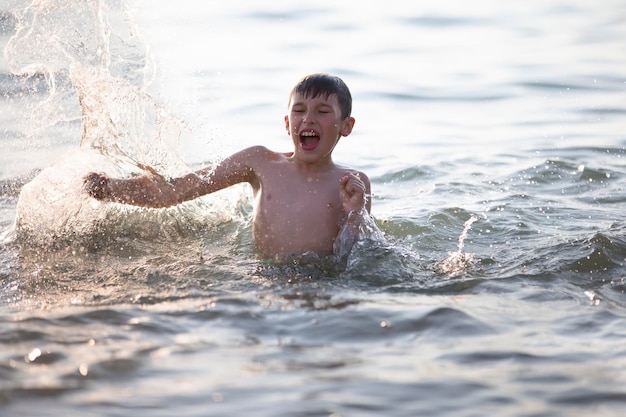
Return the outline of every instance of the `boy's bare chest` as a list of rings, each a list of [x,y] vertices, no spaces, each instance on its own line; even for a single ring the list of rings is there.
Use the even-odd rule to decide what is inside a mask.
[[[340,204],[339,193],[339,184],[324,182],[326,183],[318,183],[313,178],[310,182],[306,181],[296,181],[274,184],[269,184],[262,188],[259,203],[266,207],[274,207],[279,210],[303,211],[333,211]]]
[[[257,209],[261,210],[266,216],[270,216],[276,220],[280,219],[289,220],[292,224],[294,219],[298,219],[300,224],[305,224],[310,222],[320,224],[337,224],[342,211],[339,195],[339,181],[330,176],[317,177],[313,176],[299,176],[286,174],[274,178],[270,181],[266,181],[262,186],[257,197]]]
[[[281,175],[266,179],[255,192],[255,240],[265,253],[302,253],[309,250],[322,254],[332,253],[332,244],[337,234],[343,211],[339,195],[339,180],[332,177],[308,177]]]

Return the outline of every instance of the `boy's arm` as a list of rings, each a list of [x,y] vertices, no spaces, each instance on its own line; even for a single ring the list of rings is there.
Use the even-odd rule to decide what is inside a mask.
[[[88,194],[99,200],[127,204],[144,207],[158,208],[171,206],[193,198],[195,194],[201,195],[202,182],[197,174],[192,173],[183,177],[166,180],[163,176],[157,175],[141,176],[125,179],[109,178],[103,174],[97,173],[90,173],[84,179],[84,187]]]
[[[360,172],[346,172],[340,181],[340,188],[339,186],[340,197],[345,213],[347,216],[352,212],[360,212],[363,208],[369,213],[371,209],[371,201],[368,197],[370,193],[370,182],[367,176]]]
[[[169,179],[156,174],[125,179],[109,178],[103,174],[97,173],[90,173],[84,179],[84,187],[88,194],[95,198],[100,200],[153,208],[169,207],[219,190],[241,182],[253,182],[255,178],[253,167],[255,158],[261,157],[260,150],[256,148],[248,148],[224,159],[214,167],[208,167],[181,177]]]
[[[382,233],[378,228],[369,213],[371,209],[371,200],[368,198],[370,194],[370,184],[369,180],[365,174],[357,172],[347,172],[340,181],[339,191],[345,215],[345,221],[339,232],[334,244],[333,249],[334,254],[343,262],[345,262],[355,243],[366,238],[373,238],[377,240],[384,240]]]

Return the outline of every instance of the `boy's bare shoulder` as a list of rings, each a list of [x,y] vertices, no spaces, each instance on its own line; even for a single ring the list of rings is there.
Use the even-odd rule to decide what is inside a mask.
[[[367,178],[367,176],[364,172],[348,166],[342,165],[337,164],[335,168],[337,172],[341,173],[341,175],[346,174],[344,173],[349,172],[355,175]]]
[[[239,153],[252,158],[266,160],[270,161],[272,160],[285,158],[284,157],[288,154],[276,152],[262,145],[256,145],[244,149]]]

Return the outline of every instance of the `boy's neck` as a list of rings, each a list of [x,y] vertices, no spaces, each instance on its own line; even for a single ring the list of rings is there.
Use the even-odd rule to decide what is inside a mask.
[[[335,164],[333,160],[331,155],[315,161],[310,162],[295,158],[292,154],[291,158],[297,170],[302,172],[309,173],[319,173],[326,172],[330,171],[335,168]]]

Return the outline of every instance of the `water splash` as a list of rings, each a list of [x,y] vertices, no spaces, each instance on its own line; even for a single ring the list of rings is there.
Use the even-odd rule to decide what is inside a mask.
[[[163,176],[173,176],[189,170],[177,151],[182,136],[189,132],[185,123],[171,116],[146,92],[154,76],[154,67],[147,47],[143,44],[133,21],[133,4],[127,1],[113,2],[94,0],[75,2],[59,0],[35,0],[25,9],[13,12],[18,20],[15,32],[4,50],[12,73],[24,76],[44,76],[47,86],[47,92],[32,97],[35,104],[32,113],[30,135],[52,135],[51,125],[81,123],[79,146],[66,154],[22,188],[17,205],[15,235],[22,242],[49,246],[60,242],[89,241],[94,237],[128,232],[128,218],[133,218],[138,224],[133,230],[141,235],[178,234],[200,227],[201,222],[207,221],[204,202],[195,202],[170,210],[148,210],[100,203],[90,198],[82,189],[82,179],[89,171],[98,171],[120,178],[156,171]]]
[[[84,66],[129,82],[140,89],[146,87],[154,77],[154,66],[130,18],[132,8],[126,3],[113,3],[109,5],[104,0],[90,0],[78,2],[71,2],[56,0],[36,0],[25,8],[13,10],[17,23],[14,32],[3,51],[12,73],[20,76],[40,77],[46,80],[44,89],[37,92],[29,121],[30,128],[29,135],[47,135],[50,127],[60,123],[70,123],[81,119],[75,88],[70,78],[70,72],[74,66]]]
[[[72,2],[56,0],[38,0],[16,14],[19,22],[16,31],[7,44],[5,52],[12,73],[30,76],[44,74],[48,87],[47,96],[36,102],[30,122],[44,134],[47,127],[64,122],[80,121],[82,130],[80,144],[81,148],[92,148],[100,153],[124,159],[137,167],[151,166],[166,175],[185,169],[176,152],[181,135],[188,129],[185,124],[169,115],[145,92],[154,77],[154,68],[147,46],[143,44],[132,19],[132,7],[126,2],[109,4],[103,0]]]
[[[73,65],[69,76],[77,92],[80,106],[82,130],[80,145],[82,149],[90,149],[114,159],[119,163],[127,163],[129,173],[146,171],[151,174],[155,170],[166,177],[188,172],[188,168],[177,153],[178,142],[187,128],[186,123],[169,115],[164,108],[154,101],[152,97],[123,79],[113,77],[108,73],[82,65]]]
[[[463,253],[464,243],[470,229],[473,223],[478,220],[478,216],[472,215],[464,224],[464,228],[458,239],[458,245],[456,251],[452,252],[448,252],[449,257],[437,263],[435,268],[437,272],[453,276],[461,273],[469,269],[473,266],[474,257],[474,253]]]

